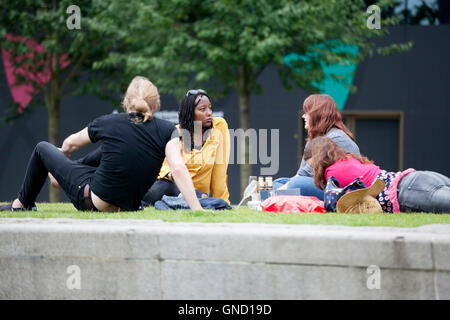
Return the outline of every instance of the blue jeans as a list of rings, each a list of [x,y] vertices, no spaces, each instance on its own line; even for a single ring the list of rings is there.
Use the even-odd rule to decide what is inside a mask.
[[[302,196],[314,196],[323,201],[324,197],[324,191],[319,189],[314,185],[314,181],[312,177],[297,175],[291,178],[279,178],[273,181],[274,189],[275,191],[282,186],[289,182],[288,189],[292,189],[299,188]]]
[[[155,209],[162,210],[172,210],[189,209],[189,206],[184,198],[180,197],[166,196],[164,195],[161,200],[155,201]],[[232,208],[227,202],[220,198],[200,198],[199,201],[202,207],[205,209],[219,210],[232,209]]]
[[[438,173],[430,171],[415,171],[403,177],[398,186],[398,199],[401,212],[421,212],[450,213],[450,178]]]

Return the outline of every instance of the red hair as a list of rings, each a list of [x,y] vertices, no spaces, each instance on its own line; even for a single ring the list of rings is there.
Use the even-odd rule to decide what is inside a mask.
[[[333,127],[340,129],[346,133],[354,142],[355,140],[352,134],[342,121],[342,117],[338,110],[337,104],[336,103],[331,96],[324,94],[313,94],[306,98],[303,104],[303,111],[309,116],[308,137],[308,141],[320,136],[326,135]]]
[[[304,159],[310,165],[313,170],[315,186],[321,189],[325,188],[327,182],[325,176],[325,172],[327,168],[342,159],[348,159],[353,158],[363,163],[368,163],[372,164],[374,162],[365,157],[357,154],[351,153],[340,147],[331,139],[325,136],[319,136],[308,142],[304,154]]]

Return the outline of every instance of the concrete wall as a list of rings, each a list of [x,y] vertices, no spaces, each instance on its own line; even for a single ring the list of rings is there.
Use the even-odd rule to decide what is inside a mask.
[[[121,220],[21,219],[0,219],[0,299],[450,299],[450,225],[428,226],[411,229],[392,228],[297,225],[168,223],[157,221]]]

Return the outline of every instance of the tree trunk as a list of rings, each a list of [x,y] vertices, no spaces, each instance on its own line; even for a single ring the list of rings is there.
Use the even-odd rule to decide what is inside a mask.
[[[50,143],[58,147],[59,147],[58,141],[59,135],[59,113],[61,96],[60,87],[60,74],[59,57],[56,55],[54,55],[52,61],[52,66],[53,70],[52,75],[50,86],[50,93],[49,97],[46,97],[46,101],[48,112],[48,138]],[[49,201],[53,203],[56,202],[60,202],[60,190],[55,188],[49,183]]]
[[[59,125],[59,100],[55,99],[51,99],[50,105],[47,106],[48,110],[48,134],[49,142],[54,145],[58,147]],[[55,188],[49,183],[49,201],[53,203],[60,202],[60,190]]]
[[[239,85],[238,89],[239,93],[239,110],[240,128],[245,131],[250,128],[250,97],[251,93],[249,88],[250,76],[250,72],[246,66],[239,66]],[[241,197],[245,189],[248,184],[249,177],[252,173],[252,166],[250,163],[249,156],[250,148],[248,139],[245,139],[242,144],[238,142],[238,146],[240,149],[240,154],[245,154],[245,162],[242,164],[240,164],[240,189]]]

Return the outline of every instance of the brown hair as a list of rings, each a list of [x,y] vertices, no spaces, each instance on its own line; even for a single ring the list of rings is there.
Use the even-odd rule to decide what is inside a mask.
[[[153,117],[153,113],[157,111],[160,107],[160,97],[156,86],[148,79],[144,77],[140,76],[135,76],[129,85],[126,92],[122,103],[124,110],[128,113],[134,112],[142,114],[144,117],[142,122],[146,122]]]
[[[374,163],[366,157],[351,153],[340,147],[331,139],[325,136],[319,136],[308,142],[304,154],[304,160],[308,162],[313,170],[315,186],[321,189],[325,188],[327,182],[325,176],[325,170],[330,166],[342,159],[349,159],[352,157],[364,164],[365,163]]]
[[[324,94],[313,94],[306,98],[303,104],[303,111],[309,116],[308,137],[308,142],[318,136],[326,135],[333,127],[343,130],[354,142],[355,140],[352,134],[342,121],[342,117],[338,110],[337,104],[336,103],[331,96]]]

